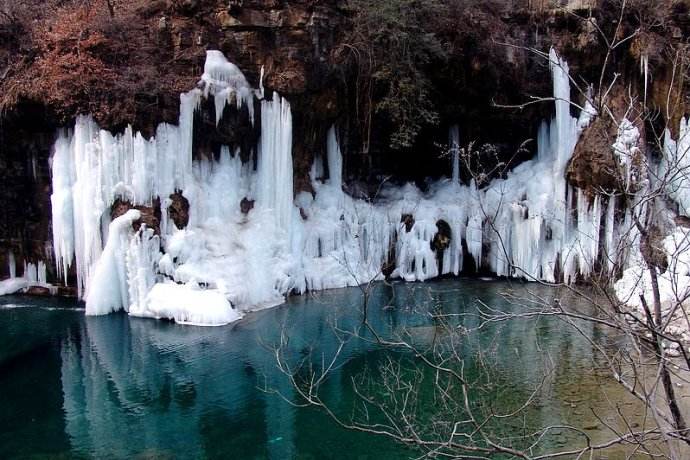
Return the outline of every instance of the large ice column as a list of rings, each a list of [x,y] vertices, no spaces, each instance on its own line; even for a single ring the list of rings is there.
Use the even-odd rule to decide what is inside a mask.
[[[222,146],[219,159],[193,160],[194,117],[202,99],[214,96],[217,117],[221,117],[226,104],[234,100],[239,108],[247,104],[249,115],[253,117],[254,93],[241,72],[217,51],[209,51],[199,88],[181,95],[179,126],[160,124],[153,138],[147,139],[129,127],[119,136],[99,129],[90,117],[78,117],[73,133],[60,134],[53,157],[53,183],[54,247],[59,272],[65,276],[70,265],[75,259],[80,298],[86,290],[89,315],[131,307],[133,313],[143,316],[172,316],[175,320],[201,322],[205,311],[188,310],[195,299],[222,297],[225,301],[211,302],[225,312],[231,301],[244,308],[278,302],[287,291],[305,285],[299,271],[299,256],[290,245],[290,234],[301,234],[301,218],[293,203],[292,122],[289,102],[277,95],[262,104],[262,134],[257,148],[258,166],[255,174],[250,163],[243,164],[238,154],[232,155],[228,146]],[[199,250],[194,257],[160,257],[160,242],[147,231],[134,237],[123,230],[121,221],[110,225],[110,209],[118,197],[135,205],[151,206],[156,198],[161,198],[162,211],[161,234],[166,247],[173,253],[175,242],[184,241]],[[188,231],[179,236],[165,215],[170,195],[181,190],[189,203]],[[187,286],[183,296],[187,301],[168,311],[161,302],[165,294],[179,288],[158,288],[154,304],[148,294],[157,284],[158,270]],[[329,140],[333,186],[341,189],[342,161],[333,129]],[[257,199],[256,212],[241,214],[241,200],[246,197]],[[208,313],[215,324],[219,318],[238,318],[237,312]],[[107,276],[122,283],[104,283]],[[199,287],[215,294],[198,294]],[[125,265],[129,276],[121,276]],[[102,244],[107,237],[108,241],[103,251]]]
[[[10,278],[16,278],[16,262],[13,251],[9,250],[11,251],[8,251],[8,269]]]
[[[468,249],[475,259],[482,260],[496,275],[520,277],[556,282],[556,272],[565,274],[566,281],[575,279],[578,263],[588,273],[598,254],[598,229],[601,212],[598,199],[593,207],[582,203],[577,224],[571,219],[570,196],[565,177],[565,169],[571,157],[580,134],[597,113],[588,103],[578,119],[570,115],[570,82],[567,64],[551,49],[550,57],[556,113],[550,124],[543,122],[538,129],[537,157],[533,160],[523,163],[508,173],[505,179],[496,179],[478,193],[480,199],[472,200],[482,204],[470,209],[466,236]]]
[[[133,234],[132,226],[133,222],[141,217],[140,211],[133,209],[113,220],[109,227],[108,239],[102,254],[96,265],[93,276],[89,283],[86,295],[86,315],[102,315],[123,309],[129,310],[129,297],[126,255],[130,243],[130,239]]]
[[[473,258],[477,269],[481,267],[482,263],[483,241],[483,231],[484,211],[480,204],[482,198],[474,180],[470,183],[470,190],[469,194],[471,203],[469,217],[466,229],[466,242],[468,251]]]
[[[570,115],[570,81],[568,65],[552,48],[550,52],[550,60],[552,75],[556,114],[551,126],[550,134],[553,153],[553,189],[552,194],[554,203],[552,218],[552,237],[556,242],[556,246],[564,249],[568,239],[568,216],[566,199],[567,189],[565,177],[565,170],[568,162],[574,150],[578,138],[577,120]],[[565,260],[562,253],[561,261]]]
[[[76,265],[78,294],[82,297],[90,281],[93,267],[100,256],[102,248],[101,229],[101,220],[108,205],[104,196],[104,191],[102,186],[103,178],[110,178],[113,171],[106,166],[112,166],[112,162],[108,162],[108,156],[104,157],[98,138],[98,128],[90,117],[79,116],[76,122],[72,143],[75,174],[72,196],[73,202],[73,218],[74,242]]]
[[[257,204],[264,209],[271,209],[279,226],[289,233],[293,214],[293,176],[292,153],[292,117],[289,103],[274,92],[272,101],[262,101],[261,108],[261,137],[259,147],[257,189]]]
[[[74,170],[70,145],[70,140],[66,133],[61,131],[55,144],[52,159],[52,179],[53,191],[51,196],[52,214],[53,246],[58,276],[63,276],[65,284],[67,281],[67,271],[71,265],[74,255],[74,227],[72,187],[74,179]]]
[[[538,128],[537,146],[538,151],[537,156],[537,160],[540,162],[545,162],[550,160],[552,153],[550,142],[549,122],[548,124],[544,119],[540,125],[539,130]]]
[[[555,171],[565,171],[565,168],[574,150],[578,137],[577,120],[570,115],[571,102],[569,69],[568,65],[563,59],[559,57],[556,51],[552,48],[549,55],[553,84],[553,91],[555,102],[555,109],[556,113],[555,117],[556,139],[555,161],[554,166]]]
[[[333,126],[328,130],[327,139],[327,155],[330,184],[337,190],[342,190],[343,160],[336,134],[335,126]]]
[[[181,93],[180,98],[179,135],[179,159],[178,168],[175,173],[175,178],[180,190],[185,190],[191,179],[193,152],[193,132],[194,114],[199,107],[201,100],[202,94],[200,90],[196,89],[186,93]]]

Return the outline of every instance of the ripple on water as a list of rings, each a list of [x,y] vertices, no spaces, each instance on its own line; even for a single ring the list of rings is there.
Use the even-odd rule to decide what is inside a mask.
[[[65,311],[84,312],[85,308],[76,306],[72,307],[47,306],[28,303],[24,304],[12,303],[7,303],[5,304],[0,304],[0,310],[28,309],[34,309],[46,311]]]

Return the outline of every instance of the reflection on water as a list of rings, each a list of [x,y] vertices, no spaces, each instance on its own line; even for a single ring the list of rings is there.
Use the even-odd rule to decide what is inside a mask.
[[[125,459],[137,455],[149,458],[404,458],[415,454],[384,439],[341,430],[317,411],[294,408],[275,395],[260,391],[264,384],[290,397],[293,393],[289,383],[277,370],[271,348],[283,328],[290,337],[289,352],[296,357],[312,352],[329,356],[339,347],[331,326],[352,330],[359,324],[361,293],[356,287],[291,299],[287,306],[256,313],[229,327],[201,328],[116,315],[88,318],[55,300],[5,299],[6,305],[29,305],[33,308],[0,308],[0,394],[15,396],[0,406],[0,458],[40,454]],[[477,368],[478,349],[492,364],[495,375],[503,385],[494,397],[501,408],[519,404],[541,380],[545,369],[554,370],[542,397],[530,412],[531,424],[580,421],[592,416],[588,406],[603,404],[605,391],[616,392],[614,387],[605,390],[591,374],[594,353],[589,343],[557,321],[525,320],[467,337],[467,369]],[[439,332],[426,313],[433,307],[451,313],[470,311],[478,297],[488,304],[507,306],[500,293],[508,287],[506,283],[459,280],[427,284],[376,286],[369,309],[371,321],[380,332],[390,335],[409,329],[415,341],[431,341]],[[343,357],[346,364],[334,371],[324,390],[325,398],[346,412],[354,401],[349,380],[382,354],[368,341],[350,341]],[[551,440],[555,446],[572,442],[563,434]],[[476,318],[464,317],[466,328],[478,324]],[[600,334],[589,325],[588,334]]]

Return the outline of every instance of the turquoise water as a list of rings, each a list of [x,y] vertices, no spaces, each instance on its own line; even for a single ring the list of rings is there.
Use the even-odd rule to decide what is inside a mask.
[[[67,300],[0,297],[0,458],[103,458],[382,459],[413,458],[419,453],[385,438],[343,430],[317,409],[292,407],[274,392],[293,398],[296,392],[277,368],[272,350],[282,330],[290,339],[287,353],[290,359],[313,356],[332,356],[339,343],[333,327],[355,331],[361,321],[361,290],[351,288],[292,298],[284,306],[250,314],[238,323],[226,327],[202,328],[118,315],[86,318],[76,304]],[[530,320],[512,321],[509,326],[486,328],[465,338],[463,349],[468,376],[499,383],[485,393],[478,391],[476,398],[504,410],[520,404],[549,370],[549,376],[537,402],[528,410],[527,419],[495,428],[510,434],[543,423],[587,423],[593,406],[605,417],[615,412],[604,401],[618,390],[614,384],[596,376],[594,354],[588,342],[559,320]],[[389,338],[404,331],[413,341],[425,345],[440,335],[428,312],[467,313],[476,309],[476,298],[505,309],[520,310],[503,299],[502,292],[513,289],[526,293],[521,285],[475,280],[453,280],[422,284],[376,285],[370,302],[369,319],[376,329]],[[383,350],[369,340],[350,339],[321,393],[340,415],[350,414],[354,399],[350,379],[372,369],[392,355],[414,364],[416,359],[399,350]],[[546,440],[549,448],[573,445],[578,442],[562,432]],[[556,291],[529,286],[547,298],[559,295]],[[459,321],[467,327],[477,323],[476,318],[463,316]],[[588,332],[600,336],[606,333],[589,326]],[[433,413],[433,403],[421,411]]]

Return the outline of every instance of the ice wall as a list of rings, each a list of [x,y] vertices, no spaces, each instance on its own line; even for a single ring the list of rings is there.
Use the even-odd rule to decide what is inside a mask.
[[[382,278],[385,272],[408,281],[421,281],[445,274],[459,274],[468,263],[501,276],[570,282],[591,272],[599,256],[601,224],[606,226],[606,241],[613,239],[613,207],[608,205],[605,219],[603,199],[567,187],[564,172],[580,133],[596,113],[589,104],[578,118],[571,116],[570,85],[567,64],[552,50],[550,56],[556,112],[554,119],[539,127],[537,156],[482,188],[460,183],[459,126],[450,128],[451,179],[432,183],[425,192],[410,184],[399,186],[383,183],[376,195],[365,201],[344,193],[342,155],[335,126],[328,130],[325,155],[316,157],[311,176],[314,193],[293,194],[291,104],[275,92],[265,100],[263,88],[252,90],[243,74],[218,51],[209,51],[199,87],[181,96],[179,125],[162,124],[150,140],[130,128],[115,136],[98,128],[90,117],[79,117],[73,130],[59,134],[52,160],[54,249],[58,271],[62,276],[75,263],[80,296],[87,299],[87,314],[102,314],[122,308],[137,316],[169,318],[182,323],[217,325],[240,319],[244,311],[281,303],[287,293],[355,285]],[[222,146],[218,159],[193,158],[194,113],[204,98],[213,98],[217,124],[226,110],[246,109],[252,123],[255,98],[260,98],[261,134],[255,150],[256,162],[243,163],[232,146]],[[140,217],[134,210],[110,222],[110,208],[117,198],[135,205],[150,206],[160,197],[162,216],[159,235],[144,227],[136,233],[131,225]],[[171,193],[179,191],[189,200],[189,225],[178,230],[166,215]],[[252,210],[242,209],[242,201],[256,202]]]
[[[673,140],[670,130],[667,129],[664,134],[664,153],[660,168],[658,180],[666,184],[666,188],[669,195],[678,205],[680,214],[690,217],[690,131],[687,118],[682,118],[679,130],[679,136],[677,140]]]

